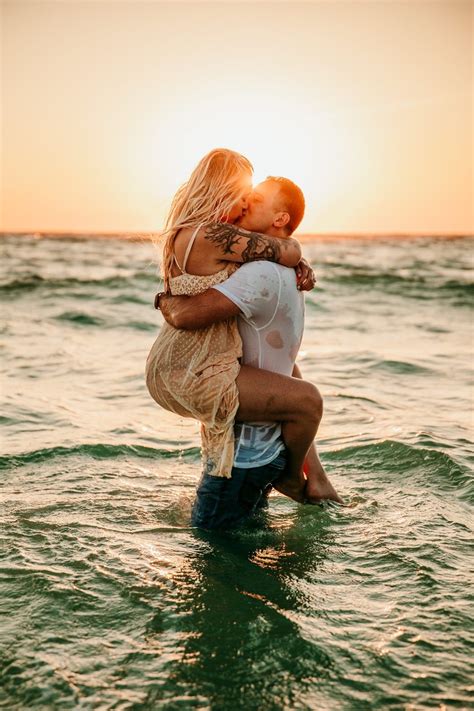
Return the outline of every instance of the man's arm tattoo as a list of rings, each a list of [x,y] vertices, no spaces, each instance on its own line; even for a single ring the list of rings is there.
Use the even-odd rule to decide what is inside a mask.
[[[205,234],[205,238],[214,244],[219,245],[224,255],[229,254],[237,254],[233,248],[240,243],[243,238],[247,241],[247,245],[241,254],[243,262],[247,262],[265,259],[269,261],[278,262],[281,255],[281,241],[276,238],[271,237],[255,232],[251,232],[240,229],[234,225],[226,223],[214,223],[206,227]]]

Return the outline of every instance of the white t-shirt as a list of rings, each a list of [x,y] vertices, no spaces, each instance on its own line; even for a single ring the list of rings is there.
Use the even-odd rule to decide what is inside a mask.
[[[214,287],[239,307],[241,314],[238,318],[238,325],[243,344],[243,364],[291,376],[302,338],[304,326],[304,296],[296,287],[295,270],[267,261],[262,260],[244,264],[224,282]],[[234,465],[240,468],[250,468],[270,463],[284,447],[280,425],[275,423],[235,423],[236,441]]]

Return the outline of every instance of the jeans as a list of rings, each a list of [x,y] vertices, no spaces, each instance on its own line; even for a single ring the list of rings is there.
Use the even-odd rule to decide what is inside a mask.
[[[281,451],[273,461],[263,466],[245,469],[233,467],[230,478],[218,477],[204,473],[198,485],[196,497],[193,506],[191,518],[192,525],[206,529],[225,528],[231,528],[239,524],[256,512],[260,508],[266,505],[266,495],[272,483],[282,475],[286,465],[285,451]]]

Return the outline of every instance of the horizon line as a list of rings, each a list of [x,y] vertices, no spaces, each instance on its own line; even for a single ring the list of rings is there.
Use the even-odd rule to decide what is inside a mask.
[[[432,232],[426,230],[420,231],[378,231],[312,232],[296,232],[292,235],[303,240],[310,238],[328,239],[335,238],[378,238],[389,237],[402,239],[407,238],[439,238],[450,239],[474,237],[474,231],[462,232],[458,231]],[[54,238],[67,237],[94,237],[132,239],[152,239],[160,236],[160,231],[141,231],[137,230],[113,231],[74,231],[68,230],[64,231],[56,230],[0,230],[0,237],[13,236],[30,236],[40,238],[46,236]]]

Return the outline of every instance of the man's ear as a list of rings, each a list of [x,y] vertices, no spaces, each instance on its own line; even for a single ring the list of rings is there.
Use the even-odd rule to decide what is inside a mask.
[[[290,220],[290,216],[288,212],[278,212],[273,222],[273,225],[278,228],[284,228],[288,224]]]

